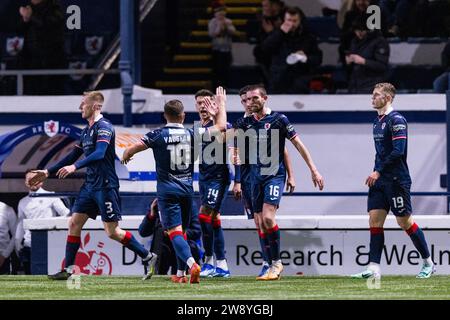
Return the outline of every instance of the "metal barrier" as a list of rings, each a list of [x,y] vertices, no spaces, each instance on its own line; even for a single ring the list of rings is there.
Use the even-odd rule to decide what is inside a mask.
[[[307,197],[316,196],[320,197],[325,196],[352,196],[350,197],[368,196],[368,192],[295,192],[291,193],[285,192],[284,191],[283,196],[309,196]],[[57,192],[53,193],[30,193],[30,197],[76,197],[78,194],[78,192]],[[411,196],[450,196],[450,192],[411,192]],[[121,192],[120,196],[124,197],[135,196],[157,196],[157,192],[138,192],[140,193],[132,192]],[[228,195],[233,195],[233,193],[229,191]],[[194,192],[193,195],[198,195],[198,192]]]
[[[124,215],[141,215],[146,212],[151,201],[157,197],[157,192],[135,192],[128,191],[124,192],[120,192],[122,211]],[[292,211],[294,203],[302,202],[304,198],[311,198],[310,201],[317,201],[317,197],[334,197],[338,201],[343,197],[348,201],[352,201],[349,199],[361,198],[369,196],[367,192],[300,192],[288,193],[286,192],[282,194],[287,197],[286,200],[291,199],[290,204],[288,207],[289,214],[296,214],[297,210]],[[227,195],[225,202],[221,208],[222,215],[233,216],[244,212],[244,202],[235,200],[231,191]],[[62,199],[68,207],[72,206],[78,196],[78,192],[59,192],[50,194],[46,193],[30,194],[31,197],[57,197]],[[412,197],[434,197],[438,196],[443,197],[450,197],[450,192],[411,192]],[[201,203],[199,192],[193,192],[192,197],[195,207],[199,207]],[[300,200],[298,197],[304,197]],[[448,213],[442,213],[448,216]],[[321,201],[325,200],[322,198]]]
[[[33,70],[0,70],[0,76],[16,76],[17,86],[17,95],[23,95],[23,76],[33,76],[56,75],[73,75],[112,74],[119,74],[121,70],[115,69],[111,69],[107,70],[103,69],[37,69]]]

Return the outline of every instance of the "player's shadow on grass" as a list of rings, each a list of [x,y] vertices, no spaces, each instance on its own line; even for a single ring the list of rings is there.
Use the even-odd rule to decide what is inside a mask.
[[[331,268],[335,269],[335,264],[339,265],[336,270],[337,274],[343,263],[343,252],[339,245],[343,243],[342,239],[343,235],[333,235],[340,240],[339,243],[334,243],[325,246],[322,238],[317,231],[303,230],[285,230],[282,237],[283,247],[281,257],[284,263],[289,262],[289,265],[285,265],[285,274],[289,275],[293,274],[302,275],[319,275],[319,268]]]

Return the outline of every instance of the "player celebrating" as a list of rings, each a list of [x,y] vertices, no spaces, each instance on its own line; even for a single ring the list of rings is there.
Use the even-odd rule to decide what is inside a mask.
[[[239,159],[242,159],[239,167],[240,179],[240,183],[235,183],[233,190],[236,198],[242,197],[244,201],[244,206],[248,219],[254,219],[255,224],[259,239],[263,260],[263,265],[258,277],[263,277],[268,271],[271,263],[270,250],[270,246],[267,235],[260,228],[261,221],[259,221],[260,215],[255,215],[253,211],[251,194],[252,190],[251,185],[251,173],[249,161],[249,146],[246,144],[242,155],[239,155]],[[284,157],[288,179],[287,177],[286,185],[288,192],[292,193],[295,188],[295,181],[287,149],[285,147]],[[251,100],[247,100],[246,95],[248,90],[252,86],[245,86],[239,90],[239,95],[241,99],[241,103],[245,111],[243,118],[250,117],[253,112],[251,109]],[[270,109],[266,110],[270,113]]]
[[[148,272],[144,279],[148,279],[152,276],[157,256],[146,250],[130,232],[121,229],[118,224],[121,219],[120,209],[119,182],[115,169],[115,132],[111,123],[101,115],[101,109],[104,99],[102,93],[98,91],[84,93],[80,107],[82,118],[86,120],[88,124],[81,133],[79,144],[75,146],[72,152],[55,165],[45,170],[32,171],[33,175],[28,175],[26,183],[30,186],[37,185],[55,173],[58,178],[63,179],[81,168],[87,168],[85,181],[72,208],[73,213],[70,219],[66,246],[65,263],[65,269],[53,275],[49,275],[49,279],[56,280],[67,280],[71,275],[77,252],[80,246],[80,239],[81,231],[88,218],[95,219],[100,212],[107,236],[121,243],[141,257],[145,263],[149,264]],[[84,152],[85,158],[81,160],[77,160]]]
[[[230,184],[230,171],[226,159],[227,150],[226,143],[222,140],[210,139],[205,135],[201,142],[202,155],[199,166],[199,190],[201,205],[199,212],[199,218],[202,230],[202,240],[205,251],[205,262],[202,266],[201,277],[222,277],[226,278],[230,277],[230,273],[225,256],[225,242],[220,217],[220,210],[225,202]],[[214,95],[210,90],[201,89],[195,95],[195,105],[200,117],[200,126],[193,129],[202,131],[214,125],[214,119],[207,110],[205,102],[213,100]],[[221,149],[222,155],[216,154],[215,149],[212,150],[211,155],[205,153],[205,149],[214,147],[214,143],[217,147]],[[227,129],[231,128],[231,125],[227,123]],[[216,264],[214,262],[213,252],[215,254]],[[234,176],[239,178],[240,174]]]
[[[423,259],[423,266],[416,278],[429,278],[435,270],[423,232],[413,220],[411,216],[412,212],[410,193],[411,180],[407,164],[407,121],[399,112],[393,110],[392,103],[395,96],[395,87],[389,83],[379,83],[374,87],[372,98],[373,108],[377,110],[379,116],[374,120],[373,131],[376,153],[374,170],[365,181],[369,188],[368,205],[370,232],[370,241],[369,264],[368,269],[360,273],[351,276],[357,278],[381,277],[380,266],[381,255],[384,245],[384,233],[383,226],[388,212],[392,210],[400,227],[409,235],[414,245]]]
[[[192,256],[189,246],[184,237],[184,231],[189,224],[192,210],[192,200],[193,188],[192,183],[194,151],[194,146],[197,141],[196,132],[192,129],[185,129],[183,125],[185,117],[183,104],[178,100],[171,100],[164,105],[164,113],[167,123],[165,127],[151,131],[142,138],[142,142],[133,145],[125,150],[122,161],[124,163],[130,161],[134,154],[152,148],[156,163],[158,204],[161,214],[161,219],[163,226],[168,232],[177,256],[178,266],[177,276],[181,283],[185,276],[184,271],[187,264],[190,270],[190,283],[199,283],[201,269]],[[216,94],[216,105],[210,99],[206,99],[205,104],[208,112],[216,117],[215,125],[207,128],[203,134],[216,135],[226,130],[226,123],[225,102],[226,98],[225,91],[222,87],[218,87]]]
[[[235,127],[240,146],[243,142],[241,137],[250,135],[246,131],[251,131],[250,152],[250,159],[253,164],[252,154],[256,154],[256,164],[251,165],[253,210],[258,218],[260,230],[267,235],[270,248],[271,268],[263,275],[257,280],[278,280],[283,269],[280,257],[280,232],[275,219],[275,214],[280,202],[286,179],[286,167],[284,158],[285,142],[286,138],[290,140],[303,158],[311,171],[313,183],[322,191],[324,184],[323,179],[316,167],[307,148],[300,139],[285,115],[269,110],[266,106],[267,96],[265,88],[261,85],[254,85],[247,88],[246,99],[253,113],[252,117],[241,118],[236,122]],[[274,163],[267,160],[275,160]]]

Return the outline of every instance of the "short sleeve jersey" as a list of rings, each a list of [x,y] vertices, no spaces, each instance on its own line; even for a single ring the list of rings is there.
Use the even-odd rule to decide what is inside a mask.
[[[193,192],[192,180],[193,172],[193,130],[178,126],[166,126],[149,132],[143,136],[142,141],[148,148],[152,148],[156,164],[157,180],[157,188],[158,192],[166,192],[184,194]]]
[[[297,135],[293,126],[285,115],[280,113],[272,111],[259,120],[255,115],[249,117],[241,118],[234,124],[234,129],[242,129],[245,137],[238,136],[238,145],[242,145],[243,138],[248,139],[248,160],[251,165],[254,179],[264,179],[269,176],[282,175],[286,175],[286,170],[284,162],[284,157],[285,139],[293,140]]]
[[[202,131],[197,133],[196,136],[199,140],[198,140],[201,145],[201,154],[199,168],[199,181],[221,180],[219,181],[229,182],[230,178],[230,169],[227,160],[228,149],[226,143],[220,143],[216,146],[216,137],[201,133],[214,125],[212,120],[198,127],[193,127],[194,132],[198,129]],[[227,129],[232,128],[231,124],[227,123]],[[215,154],[218,149],[221,154]]]

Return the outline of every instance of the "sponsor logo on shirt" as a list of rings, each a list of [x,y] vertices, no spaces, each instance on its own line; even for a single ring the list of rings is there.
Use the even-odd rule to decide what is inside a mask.
[[[289,124],[286,128],[288,132],[290,132],[294,131],[294,128],[292,124]]]
[[[185,135],[186,133],[185,129],[169,129],[169,134],[172,135]],[[200,128],[203,129],[205,128]]]
[[[399,125],[394,125],[392,128],[393,131],[396,132],[401,130],[405,130],[406,129],[406,125],[402,124],[397,124]]]
[[[98,135],[107,136],[111,136],[112,134],[112,132],[108,130],[101,129],[98,131]]]

